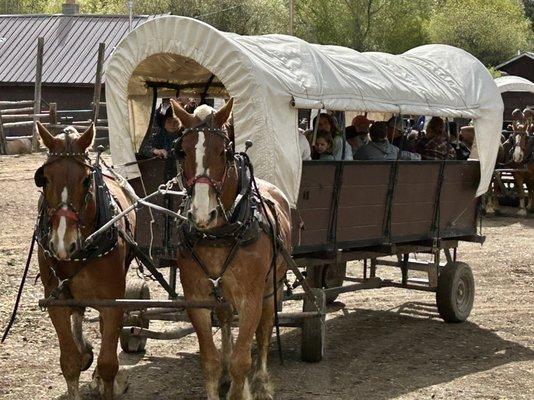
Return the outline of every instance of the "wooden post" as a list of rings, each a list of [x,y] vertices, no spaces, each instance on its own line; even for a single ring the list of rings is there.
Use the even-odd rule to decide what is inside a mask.
[[[294,0],[289,0],[289,27],[288,31],[290,36],[293,36],[294,34]]]
[[[3,125],[2,116],[0,112],[0,155],[4,155],[7,154],[7,145],[6,140],[3,129]]]
[[[35,79],[35,84],[34,101],[33,132],[32,147],[33,151],[38,151],[39,149],[38,133],[37,130],[36,123],[38,119],[37,114],[40,114],[41,100],[42,71],[43,64],[43,60],[44,38],[39,36],[37,44],[36,74]]]
[[[50,103],[49,106],[49,124],[53,124],[54,125],[58,124],[57,111],[57,103]]]
[[[98,118],[100,106],[101,91],[102,81],[102,74],[105,52],[105,43],[100,43],[99,45],[98,54],[97,67],[95,79],[94,95],[93,104],[93,121],[96,127],[98,123]]]

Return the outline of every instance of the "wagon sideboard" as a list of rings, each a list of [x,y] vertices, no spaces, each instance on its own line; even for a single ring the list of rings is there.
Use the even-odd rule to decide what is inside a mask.
[[[452,238],[465,238],[476,234],[477,207],[478,201],[475,195],[479,180],[479,166],[477,161],[403,161],[397,162],[371,161],[319,162],[313,161],[304,163],[297,210],[293,215],[293,239],[295,255],[339,249],[350,249],[401,243]]]
[[[350,249],[399,243],[454,238],[458,239],[476,235],[477,206],[478,202],[475,194],[479,180],[479,166],[477,161],[402,161],[398,162],[376,161],[313,162],[304,162],[297,209],[293,215],[293,239],[295,255],[338,249]]]
[[[438,239],[461,239],[476,235],[478,200],[475,195],[479,179],[479,165],[477,161],[320,161],[305,161],[303,165],[301,184],[297,207],[292,213],[293,227],[293,254],[298,257],[320,253],[331,252],[337,249],[347,250],[386,245],[414,242],[428,242]],[[149,247],[153,231],[153,254],[163,256],[165,248],[173,238],[164,236],[164,217],[158,213],[152,214],[155,221],[151,228],[151,213],[143,208],[139,213],[139,226],[137,234],[140,245],[145,248]],[[152,160],[139,164],[147,193],[157,189],[164,175],[164,161]],[[143,193],[141,182],[135,179],[132,184],[139,194]],[[173,198],[169,208],[178,208],[177,199]],[[161,205],[165,205],[164,199],[159,199]]]

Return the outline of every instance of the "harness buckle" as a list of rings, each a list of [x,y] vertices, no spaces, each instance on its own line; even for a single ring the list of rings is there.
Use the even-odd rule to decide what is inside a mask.
[[[222,303],[224,301],[221,288],[220,287],[220,281],[222,277],[223,276],[217,277],[219,278],[213,279],[208,277],[208,279],[211,283],[213,287],[213,292],[212,292],[215,297],[217,301]]]

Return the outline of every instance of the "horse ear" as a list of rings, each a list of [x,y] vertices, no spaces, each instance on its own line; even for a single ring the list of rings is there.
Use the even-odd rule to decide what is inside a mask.
[[[81,151],[84,151],[92,147],[94,141],[95,133],[94,124],[91,124],[87,130],[77,139],[77,143],[80,148]]]
[[[41,139],[42,144],[47,148],[52,150],[54,146],[57,142],[57,140],[46,128],[41,122],[38,121],[36,122],[37,130]]]
[[[229,98],[231,99],[220,109],[215,113],[214,118],[215,125],[218,127],[222,127],[226,122],[229,118],[232,111],[233,105],[233,98]]]
[[[199,122],[194,115],[190,114],[181,106],[179,102],[173,99],[170,99],[170,104],[171,104],[174,115],[177,117],[184,128],[190,128],[195,126]]]

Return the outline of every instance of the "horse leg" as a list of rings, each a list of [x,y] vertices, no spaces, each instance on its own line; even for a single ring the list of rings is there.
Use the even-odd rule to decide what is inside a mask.
[[[258,349],[258,356],[256,368],[252,381],[254,399],[261,400],[273,400],[273,388],[271,384],[267,368],[267,363],[270,339],[272,334],[272,329],[274,325],[274,296],[264,299],[261,318],[256,333],[256,337]],[[282,289],[279,289],[278,298],[280,299],[282,295]]]
[[[92,346],[83,335],[83,311],[79,312],[73,312],[71,316],[71,329],[75,343],[78,349],[82,356],[82,360],[81,371],[89,369],[93,361],[93,348]]]
[[[216,311],[221,326],[222,342],[221,356],[222,366],[222,370],[219,382],[219,395],[222,399],[225,397],[229,389],[231,382],[230,372],[229,374],[231,356],[233,347],[233,338],[231,329],[233,317],[233,310],[224,308]]]
[[[251,296],[242,299],[237,306],[239,318],[239,331],[232,354],[230,364],[230,372],[232,379],[228,400],[247,400],[251,399],[250,387],[248,383],[247,376],[251,368],[252,363],[251,350],[253,338],[261,317],[262,302],[262,298],[261,294],[254,294],[255,298]]]
[[[487,193],[483,197],[483,205],[487,214],[491,214],[496,212],[495,200],[498,188],[497,173],[495,173],[491,182]]]
[[[60,349],[60,364],[62,372],[67,384],[69,398],[73,400],[81,400],[79,389],[79,377],[82,366],[82,355],[78,349],[71,330],[70,309],[62,307],[50,307],[48,311],[58,337]]]
[[[196,332],[199,343],[202,367],[205,378],[205,386],[208,400],[219,400],[219,381],[221,374],[221,365],[219,353],[213,340],[211,318],[211,311],[204,309],[188,309],[187,313]]]
[[[527,181],[528,198],[528,202],[527,211],[531,213],[534,213],[534,175],[531,180]]]
[[[102,336],[100,352],[98,358],[94,378],[102,399],[107,400],[112,400],[114,396],[122,394],[126,390],[126,385],[121,376],[121,382],[117,379],[118,375],[119,366],[117,354],[117,347],[120,331],[122,327],[123,312],[122,308],[111,307],[100,309],[100,327]]]
[[[527,212],[525,203],[524,184],[524,177],[522,173],[515,173],[514,175],[515,187],[517,195],[519,199],[519,210],[518,215],[521,216],[526,216]]]

